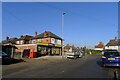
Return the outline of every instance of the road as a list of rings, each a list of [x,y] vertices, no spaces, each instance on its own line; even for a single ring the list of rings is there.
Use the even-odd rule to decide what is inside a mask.
[[[100,62],[100,57],[102,56],[98,55],[87,55],[82,58],[74,59],[67,59],[63,60],[59,59],[60,60],[54,59],[56,60],[38,59],[30,59],[25,61],[27,62],[16,63],[18,64],[4,65],[2,66],[3,70],[3,78],[113,78],[114,76],[114,71],[117,70],[119,74],[120,72],[120,68],[106,67],[101,67]],[[120,74],[119,75],[120,77]]]

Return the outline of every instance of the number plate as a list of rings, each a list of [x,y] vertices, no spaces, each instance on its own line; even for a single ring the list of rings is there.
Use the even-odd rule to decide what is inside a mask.
[[[115,58],[108,58],[108,60],[115,60]]]

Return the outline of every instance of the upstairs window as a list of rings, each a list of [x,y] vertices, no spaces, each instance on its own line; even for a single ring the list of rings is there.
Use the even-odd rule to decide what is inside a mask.
[[[42,39],[39,39],[36,41],[41,42],[42,42]]]
[[[32,40],[33,45],[35,43],[37,42],[34,40]]]
[[[45,41],[48,42],[48,40]]]
[[[20,44],[20,41],[17,41],[16,44]]]
[[[20,44],[24,44],[24,41],[22,40],[21,39]]]
[[[57,43],[57,39],[55,39],[55,43]]]

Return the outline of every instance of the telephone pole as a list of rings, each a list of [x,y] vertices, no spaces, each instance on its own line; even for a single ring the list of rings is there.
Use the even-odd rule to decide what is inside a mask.
[[[67,13],[62,13],[62,60],[64,57],[64,46],[63,42],[64,38],[64,15]]]

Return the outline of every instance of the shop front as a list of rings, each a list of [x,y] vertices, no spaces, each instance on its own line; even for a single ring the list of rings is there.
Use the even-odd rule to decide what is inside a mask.
[[[24,44],[22,45],[14,45],[17,47],[16,52],[14,55],[15,57],[24,58],[35,58],[36,57],[37,49],[37,44]]]
[[[61,55],[62,50],[61,52],[62,48],[57,46],[54,44],[38,44],[37,55],[38,57],[42,56],[51,55],[49,56],[57,55]]]

